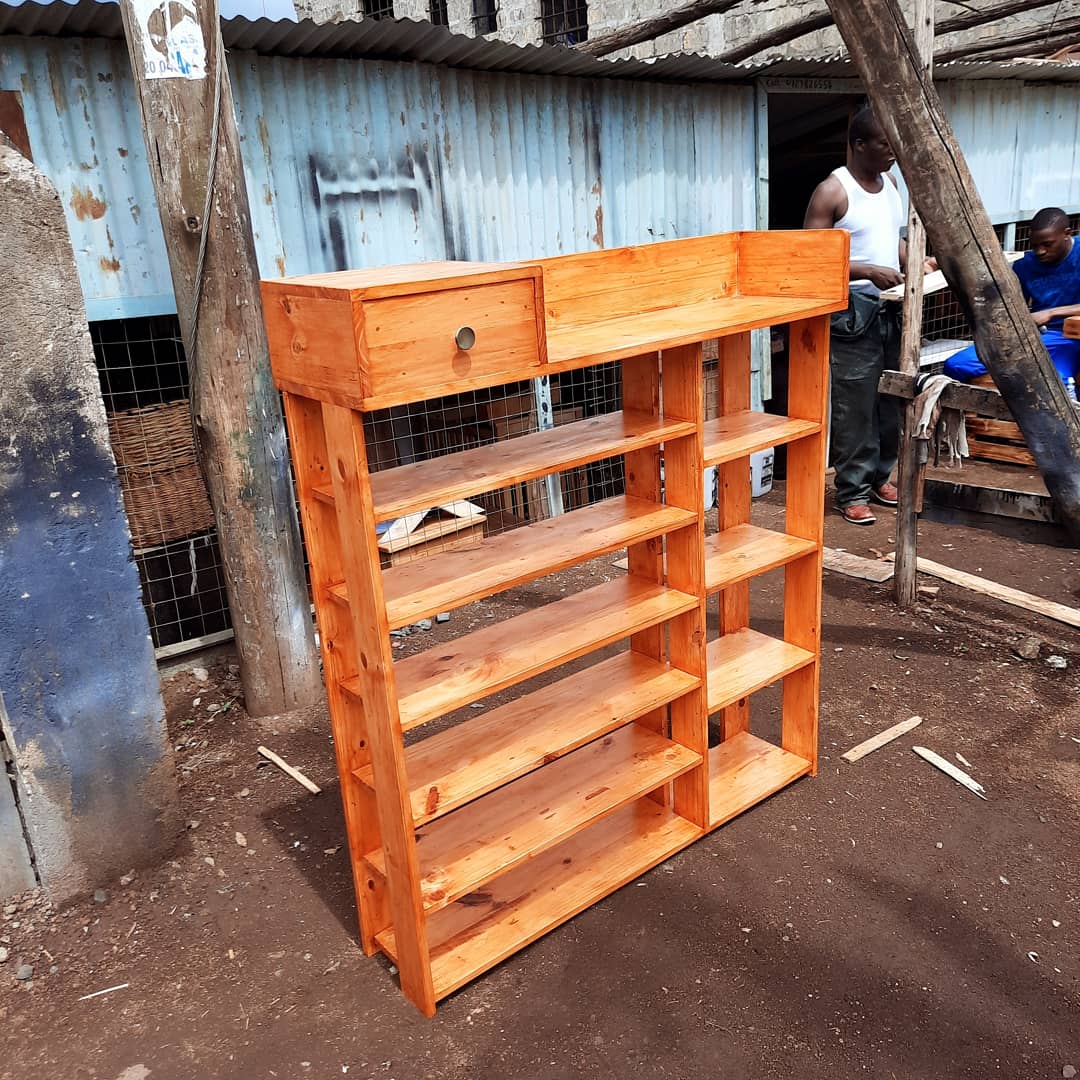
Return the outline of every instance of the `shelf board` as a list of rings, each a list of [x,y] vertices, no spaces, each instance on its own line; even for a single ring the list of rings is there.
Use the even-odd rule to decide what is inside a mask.
[[[748,524],[741,524],[722,531],[714,537],[706,540],[705,580],[707,593],[712,593],[756,575],[764,573],[817,550],[816,542]]]
[[[731,819],[812,770],[812,763],[746,732],[740,732],[709,751],[710,791],[710,827],[714,828]]]
[[[745,628],[707,643],[707,694],[708,710],[711,714],[814,662],[815,657],[812,652],[760,633],[750,628]]]
[[[592,823],[701,764],[702,756],[633,722],[423,828],[416,836],[420,867],[420,892],[425,911],[431,913],[466,895],[492,879],[578,833]],[[378,874],[387,874],[382,848],[365,857]]]
[[[641,654],[626,651],[560,681],[430,737],[406,749],[406,770],[414,825],[425,824],[600,737],[698,687],[700,679]],[[369,787],[374,787],[374,769],[369,765],[356,771],[357,780]]]
[[[465,896],[428,918],[426,928],[436,998],[442,998],[679,851],[703,835],[701,829],[648,798],[639,800],[503,876],[484,889]],[[377,935],[378,944],[391,956],[396,954],[393,929]]]
[[[389,628],[393,630],[442,611],[450,610],[557,571],[592,557],[606,554],[696,522],[695,512],[630,496],[618,496],[579,510],[488,538],[477,548],[439,553],[383,571],[383,582]],[[330,588],[331,597],[348,604],[347,586],[340,582]]]
[[[832,298],[813,297],[736,295],[603,320],[590,320],[586,325],[548,326],[548,368],[557,370],[615,360],[789,322],[829,313],[845,306],[845,302]]]
[[[822,425],[817,422],[746,410],[709,420],[703,424],[704,462],[706,467],[737,459],[767,448],[785,444],[822,431]]]
[[[669,421],[642,413],[629,411],[612,413],[387,470],[370,473],[376,520],[385,521],[493,490],[662,442],[667,439],[694,433],[694,425],[685,421]],[[332,488],[325,486],[312,491],[316,499],[333,503]]]
[[[698,607],[698,598],[658,584],[631,577],[616,579],[485,628],[395,663],[399,716],[404,731],[616,641]],[[340,683],[344,691],[360,701],[359,680],[353,677]]]

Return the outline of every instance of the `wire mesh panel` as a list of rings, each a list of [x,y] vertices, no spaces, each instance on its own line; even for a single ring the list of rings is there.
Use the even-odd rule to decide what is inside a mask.
[[[222,632],[231,627],[220,554],[205,486],[196,458],[188,395],[188,372],[176,316],[157,316],[91,323],[90,328],[109,427],[154,645],[158,649]]]
[[[444,26],[449,26],[449,21],[447,4],[447,0],[432,0],[429,6],[429,19],[433,25]]]
[[[588,6],[586,0],[542,0],[541,9],[541,35],[543,43],[571,46],[586,41],[588,37]]]

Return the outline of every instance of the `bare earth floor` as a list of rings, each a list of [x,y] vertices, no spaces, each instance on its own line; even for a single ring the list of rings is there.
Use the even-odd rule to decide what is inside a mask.
[[[820,769],[607,899],[445,1001],[434,1020],[424,1020],[402,996],[385,960],[364,958],[358,946],[332,749],[323,712],[255,722],[242,711],[228,651],[201,660],[209,675],[183,667],[166,678],[166,698],[188,829],[169,858],[128,882],[103,881],[104,903],[88,899],[58,914],[32,895],[2,915],[0,942],[11,954],[0,966],[0,1078],[45,1078],[417,1078],[829,1078],[1062,1077],[1080,1064],[1080,637],[1076,631],[947,585],[912,614],[898,614],[885,587],[826,573]],[[1002,533],[922,522],[923,555],[1071,605],[1080,599],[1077,552],[1020,529]],[[455,614],[450,625],[408,637],[400,654],[428,647],[440,637],[618,574],[611,557]],[[875,529],[854,529],[830,513],[826,542],[861,555],[892,550],[893,512],[884,510]],[[914,742],[967,760],[990,796],[982,802],[910,752]],[[919,730],[853,765],[839,759],[850,746],[914,713],[926,718]],[[754,624],[778,632],[781,577],[773,574],[753,592]],[[267,743],[325,787],[316,799],[255,754]],[[768,691],[753,703],[753,728],[773,733],[779,697]],[[754,507],[760,524],[780,524],[782,489]],[[1041,642],[1038,659],[1023,661],[1012,650],[1029,633]],[[79,997],[120,984],[126,987],[82,1002]],[[34,966],[29,982],[14,978],[22,963]]]

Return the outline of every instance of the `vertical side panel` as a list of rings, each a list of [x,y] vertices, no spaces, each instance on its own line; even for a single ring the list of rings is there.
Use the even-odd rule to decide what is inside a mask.
[[[706,615],[704,565],[703,432],[702,345],[698,343],[663,352],[664,413],[668,418],[691,421],[696,427],[692,434],[667,441],[664,446],[665,502],[696,512],[697,522],[667,535],[667,580],[671,587],[698,597],[698,607],[669,621],[669,659],[673,666],[701,678],[701,686],[671,702],[671,739],[702,755],[702,764],[674,781],[674,811],[703,829],[709,825],[706,669]]]
[[[791,443],[788,448],[786,532],[815,541],[816,551],[788,565],[785,572],[785,640],[815,653],[815,663],[784,679],[782,738],[782,748],[812,762],[814,774],[817,770],[821,615],[824,478],[826,445],[825,432]],[[828,315],[793,323],[790,329],[789,415],[823,422],[826,414],[829,319]]]
[[[349,615],[327,595],[328,587],[344,578],[336,518],[333,508],[314,499],[313,488],[326,485],[330,478],[320,402],[287,394],[284,400],[305,541],[310,561],[312,591],[315,604],[325,679],[363,946],[368,956],[377,950],[375,935],[390,925],[384,886],[365,873],[364,856],[381,846],[375,807],[370,789],[356,781],[353,771],[369,763],[371,758],[362,706],[341,692],[341,682],[357,675],[357,654]]]
[[[719,387],[721,416],[748,410],[751,404],[751,337],[749,332],[719,339]],[[749,458],[739,458],[719,466],[718,481],[718,509],[719,529],[724,530],[750,521],[751,489]],[[720,630],[722,635],[730,634],[749,625],[750,581],[741,581],[721,591],[719,599]],[[727,739],[740,732],[749,730],[749,700],[744,698],[721,711],[720,726],[722,739]]]
[[[655,353],[624,359],[621,366],[623,385],[623,409],[659,417],[660,409],[659,354]],[[653,446],[624,454],[626,495],[661,502],[660,462],[660,446]],[[659,584],[664,581],[663,537],[657,537],[628,547],[628,574]],[[658,625],[633,635],[630,640],[631,650],[659,661],[664,657],[664,626]],[[663,735],[667,734],[667,708],[661,708],[639,718],[636,722]],[[652,794],[657,801],[665,802],[667,792],[665,787]]]
[[[403,743],[376,536],[376,525],[368,473],[362,415],[340,407],[323,405],[322,412],[337,515],[343,569],[349,596],[360,684],[376,786],[376,802],[383,847],[402,990],[426,1016],[434,1015],[435,1002],[419,883],[419,866],[405,771]]]

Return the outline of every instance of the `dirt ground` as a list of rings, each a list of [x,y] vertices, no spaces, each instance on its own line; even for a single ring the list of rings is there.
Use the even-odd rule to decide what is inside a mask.
[[[101,885],[101,893],[58,913],[32,894],[4,910],[0,931],[0,1077],[129,1080],[177,1078],[559,1078],[563,1077],[840,1078],[1069,1077],[1080,1063],[1080,636],[1068,628],[929,579],[941,591],[907,615],[893,608],[889,587],[825,574],[820,774],[800,781],[592,908],[442,1003],[435,1019],[426,1021],[400,994],[388,964],[360,952],[328,722],[322,710],[261,722],[245,715],[229,651],[203,656],[167,675],[165,693],[188,827],[169,860]],[[921,554],[1069,604],[1080,598],[1079,555],[1029,528],[985,529],[923,521]],[[442,636],[617,574],[612,557],[457,613],[449,625],[405,638],[400,654],[428,647]],[[892,550],[894,518],[885,510],[874,529],[856,529],[829,515],[826,542],[864,556]],[[990,797],[981,801],[910,752],[915,742],[968,762]],[[850,746],[912,713],[926,718],[919,730],[853,765],[839,759]],[[782,577],[770,574],[753,592],[755,626],[778,632]],[[255,753],[263,742],[323,785],[314,798]],[[752,703],[752,725],[764,735],[776,727],[778,695],[768,690]],[[782,486],[755,508],[761,524],[780,523]],[[1039,657],[1021,660],[1013,650],[1028,634],[1039,638]],[[31,980],[15,978],[23,964],[33,965]]]

